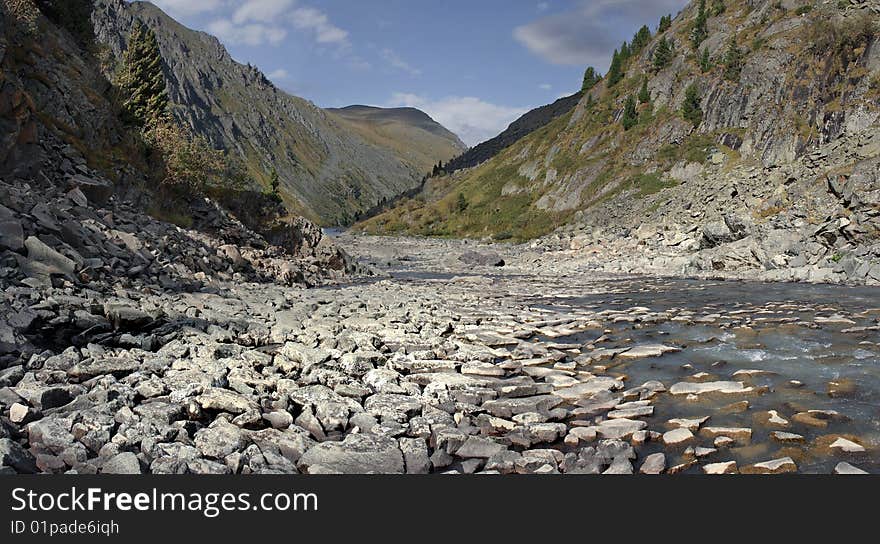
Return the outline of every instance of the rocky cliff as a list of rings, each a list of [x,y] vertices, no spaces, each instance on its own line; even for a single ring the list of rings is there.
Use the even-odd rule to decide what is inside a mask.
[[[877,24],[880,3],[870,0],[839,2],[726,0],[721,14],[707,9],[706,38],[695,47],[692,38],[701,2],[692,2],[659,34],[623,64],[621,80],[612,86],[605,80],[592,89],[572,111],[512,145],[487,163],[434,184],[434,190],[364,224],[369,231],[528,239],[560,229],[544,242],[549,247],[589,247],[634,244],[628,251],[639,253],[656,244],[667,270],[727,273],[743,268],[767,277],[865,280],[880,253],[876,171],[880,152],[876,138],[880,116],[880,43]],[[628,130],[623,124],[628,99],[637,97],[646,81],[648,99],[635,107],[635,122]],[[663,63],[655,60],[662,41],[671,45],[672,56]],[[688,117],[684,112],[690,86],[694,104]]]
[[[235,153],[243,159],[256,186],[267,188],[272,168],[279,173],[282,195],[291,209],[327,225],[346,224],[359,213],[414,186],[423,173],[399,159],[392,150],[370,143],[340,124],[338,120],[310,102],[288,94],[276,87],[256,68],[236,63],[216,38],[184,27],[152,4],[145,2],[128,3],[122,0],[95,0],[92,18],[97,39],[119,58],[135,21],[141,21],[156,33],[165,64],[169,92],[175,116],[219,148]]]

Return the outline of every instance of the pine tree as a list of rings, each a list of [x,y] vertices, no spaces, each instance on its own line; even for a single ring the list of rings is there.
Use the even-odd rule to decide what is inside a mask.
[[[608,81],[608,87],[612,87],[619,83],[623,77],[622,68],[622,61],[619,53],[616,49],[613,54],[611,63],[607,77]]]
[[[707,23],[708,15],[706,9],[706,0],[700,0],[698,6],[698,13],[696,17],[691,35],[691,40],[694,50],[697,50],[702,43],[708,36]]]
[[[712,68],[712,63],[708,48],[704,48],[702,51],[699,62],[701,69],[703,73],[709,72]]]
[[[625,62],[632,56],[632,51],[628,43],[624,41],[621,46],[620,50],[619,55],[621,62]]]
[[[273,167],[270,173],[270,190],[272,195],[276,197],[280,196],[279,191],[280,185],[280,181],[279,176],[277,170]]]
[[[692,123],[695,127],[701,125],[703,117],[703,112],[701,108],[701,101],[697,85],[692,83],[686,90],[685,99],[681,110],[684,118]]]
[[[156,37],[153,31],[138,22],[132,31],[127,49],[123,58],[123,65],[119,80],[123,101],[123,115],[127,121],[139,126],[149,125],[167,115],[169,101],[162,66],[163,62]]]
[[[659,71],[667,67],[671,62],[673,54],[669,40],[663,36],[655,49],[653,61],[655,70]]]
[[[650,92],[648,88],[648,79],[646,76],[643,80],[643,83],[638,96],[638,101],[642,104],[646,104],[650,102],[651,97]]]
[[[671,27],[672,21],[672,15],[667,15],[661,17],[658,29],[658,33],[663,33],[667,31]]]
[[[622,124],[625,130],[627,131],[634,127],[638,124],[638,112],[636,108],[636,101],[631,94],[627,99],[622,120]]]
[[[591,66],[586,69],[583,80],[582,88],[582,92],[585,92],[593,88],[601,79],[601,78],[594,68]]]
[[[649,27],[646,25],[641,27],[634,37],[631,44],[631,49],[633,54],[637,54],[639,52],[650,42],[652,35]]]
[[[724,78],[730,81],[738,81],[742,70],[743,55],[741,50],[738,47],[735,41],[731,40],[728,49],[725,54],[724,61]]]

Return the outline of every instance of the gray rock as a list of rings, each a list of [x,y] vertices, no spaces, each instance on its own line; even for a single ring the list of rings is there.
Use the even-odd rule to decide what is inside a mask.
[[[0,466],[5,467],[10,467],[18,473],[22,473],[31,474],[39,471],[32,454],[10,439],[3,437],[0,441]]]
[[[472,436],[469,436],[462,446],[455,451],[456,456],[464,458],[482,458],[487,459],[499,454],[507,449],[502,445],[488,438]]]
[[[141,474],[141,467],[137,456],[131,452],[124,452],[118,454],[104,462],[101,468],[101,472],[105,474]]]
[[[403,474],[405,470],[403,455],[396,440],[387,437],[365,434],[348,434],[342,442],[326,442],[316,445],[308,450],[300,459],[298,463],[299,470],[306,470],[315,464],[345,474],[362,474],[369,473],[392,474]]]
[[[405,467],[407,474],[426,474],[430,471],[431,465],[427,446],[424,439],[416,438],[400,438],[399,441],[400,448],[403,454]]]

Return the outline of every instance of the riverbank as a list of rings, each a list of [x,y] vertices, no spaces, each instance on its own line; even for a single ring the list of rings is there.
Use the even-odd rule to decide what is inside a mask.
[[[489,248],[465,242],[340,237],[335,241],[378,274],[307,290],[269,283],[218,283],[192,292],[118,292],[114,305],[120,331],[112,342],[52,348],[0,372],[4,472],[388,473],[624,473],[833,472],[880,471],[880,430],[875,423],[880,387],[879,311],[871,289],[781,284],[762,290],[754,285],[585,273],[524,249],[492,255]],[[55,292],[45,294],[62,305],[72,302]]]

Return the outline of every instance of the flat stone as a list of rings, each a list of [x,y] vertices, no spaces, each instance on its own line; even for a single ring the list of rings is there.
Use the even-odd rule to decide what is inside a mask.
[[[694,435],[689,429],[683,428],[678,428],[664,433],[662,439],[664,444],[669,445],[676,445],[684,443],[694,439]]]
[[[700,383],[686,382],[680,382],[675,384],[668,389],[671,395],[697,395],[710,393],[729,394],[744,394],[752,392],[754,388],[745,386],[742,382],[732,381],[717,381]]]
[[[773,431],[770,435],[773,439],[779,442],[786,443],[801,443],[805,442],[805,437],[799,434],[792,433],[780,431]]]
[[[748,474],[774,474],[791,473],[797,471],[797,466],[793,460],[789,457],[785,457],[783,458],[757,463],[748,467],[744,467],[741,472]]]
[[[684,428],[694,432],[698,430],[704,424],[710,419],[710,416],[706,416],[701,418],[678,418],[669,420],[668,423],[673,426],[679,428]]]
[[[643,344],[641,345],[637,345],[617,355],[618,358],[627,359],[633,359],[655,357],[660,357],[666,353],[682,351],[678,348],[661,344]]]
[[[99,376],[111,375],[115,377],[120,378],[132,373],[140,369],[142,365],[140,361],[132,358],[122,357],[111,357],[105,358],[86,360],[71,367],[67,372],[70,377],[76,380],[82,381],[86,381]]]
[[[573,401],[593,396],[601,392],[613,391],[623,388],[622,382],[613,378],[605,377],[596,377],[589,380],[570,387],[557,390],[554,394],[566,400]]]
[[[233,414],[240,414],[257,408],[256,403],[245,397],[232,391],[215,387],[206,389],[204,393],[195,397],[195,401],[205,410],[214,410],[232,413]]]
[[[841,437],[836,439],[829,447],[832,449],[839,449],[844,452],[849,453],[859,453],[867,451],[863,446],[852,441]]]
[[[617,409],[608,413],[607,418],[614,419],[625,418],[629,419],[637,417],[645,417],[652,416],[654,412],[654,406],[637,406],[635,407]]]
[[[298,463],[298,469],[307,471],[311,466],[319,465],[342,474],[405,474],[404,458],[396,440],[388,437],[375,435],[359,434],[348,434],[342,442],[323,442],[312,447],[303,454]]]
[[[666,456],[662,453],[655,453],[646,457],[639,470],[640,473],[654,475],[663,473],[666,467]]]
[[[461,447],[454,452],[456,456],[464,458],[483,458],[487,459],[507,449],[502,445],[488,438],[470,436]]]
[[[866,471],[865,471],[846,462],[840,462],[835,466],[834,470],[834,474],[849,475],[859,475],[870,474]]]
[[[721,436],[725,436],[740,441],[747,441],[751,439],[752,433],[752,429],[748,428],[732,427],[713,427],[703,427],[700,432],[708,437],[713,438]]]
[[[604,420],[596,426],[596,431],[599,436],[605,439],[624,439],[629,437],[635,432],[645,429],[648,426],[646,422],[638,420],[622,419]]]
[[[702,467],[705,474],[715,475],[728,474],[737,474],[738,469],[736,461],[730,461],[726,462],[707,464]]]

